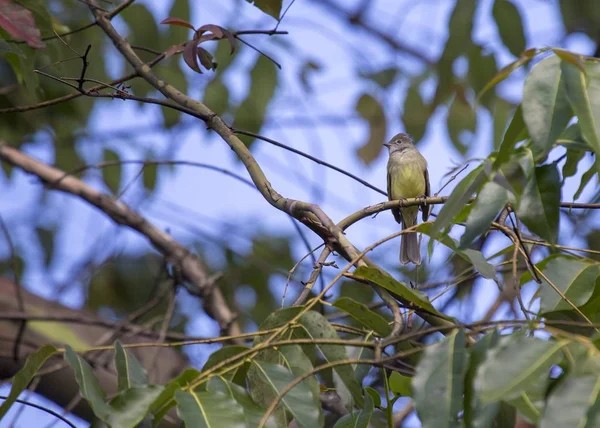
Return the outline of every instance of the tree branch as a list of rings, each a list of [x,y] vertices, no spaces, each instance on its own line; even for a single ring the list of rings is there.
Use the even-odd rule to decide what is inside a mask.
[[[0,143],[0,158],[40,178],[43,182],[51,184],[53,188],[75,195],[97,207],[117,223],[131,228],[146,236],[152,245],[172,264],[182,273],[184,279],[194,284],[203,298],[204,307],[207,313],[216,320],[223,331],[229,335],[239,334],[239,327],[235,321],[236,316],[229,308],[221,292],[209,275],[200,261],[188,250],[166,233],[157,228],[136,212],[123,203],[90,187],[80,180],[72,176],[65,176],[64,172],[34,159],[13,148]]]

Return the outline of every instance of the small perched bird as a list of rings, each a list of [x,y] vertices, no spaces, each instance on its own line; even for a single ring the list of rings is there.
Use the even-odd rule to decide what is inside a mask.
[[[389,158],[387,166],[387,190],[389,200],[400,200],[409,198],[426,197],[430,196],[430,186],[426,160],[416,148],[410,135],[403,133],[399,133],[388,142],[384,144],[389,150]],[[411,262],[417,265],[421,264],[420,248],[416,231],[401,235],[400,263],[405,264]],[[414,226],[417,222],[418,206],[391,209],[395,220],[406,228]],[[429,213],[429,209],[424,203],[421,207],[423,214],[423,221],[427,220]]]

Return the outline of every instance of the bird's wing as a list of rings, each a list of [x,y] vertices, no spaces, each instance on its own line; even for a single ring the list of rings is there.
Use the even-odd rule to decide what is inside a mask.
[[[387,178],[387,187],[388,199],[390,200],[394,200],[392,196],[392,180],[390,172],[388,167]],[[402,219],[399,208],[394,208],[392,209],[391,209],[393,216],[397,223],[401,223]]]
[[[425,187],[425,196],[428,197],[430,196],[430,184],[428,170],[426,167],[424,171]],[[421,206],[422,210],[422,219],[424,222],[427,221],[429,214],[430,208],[428,205],[424,204]]]

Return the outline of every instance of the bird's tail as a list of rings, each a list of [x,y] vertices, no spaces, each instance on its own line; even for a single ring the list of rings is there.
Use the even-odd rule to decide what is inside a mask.
[[[411,262],[417,265],[421,265],[420,246],[416,232],[410,232],[402,235],[401,237],[400,260],[401,264],[407,264]],[[414,216],[410,215],[413,213],[407,213],[403,215],[403,226],[406,228],[414,226],[416,223],[417,211]]]

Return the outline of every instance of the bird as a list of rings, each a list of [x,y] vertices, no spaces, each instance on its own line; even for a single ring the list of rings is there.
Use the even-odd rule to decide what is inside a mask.
[[[387,190],[389,200],[403,200],[409,198],[428,197],[430,193],[429,177],[426,160],[414,145],[412,137],[405,133],[398,133],[387,143],[383,144],[389,150],[389,157],[387,165]],[[400,263],[404,265],[412,262],[416,265],[421,265],[420,246],[416,232],[408,232],[401,236]],[[392,208],[392,213],[397,223],[401,223],[405,229],[417,224],[419,206],[411,206],[402,208]],[[421,204],[423,222],[428,220],[429,209],[425,204]]]

